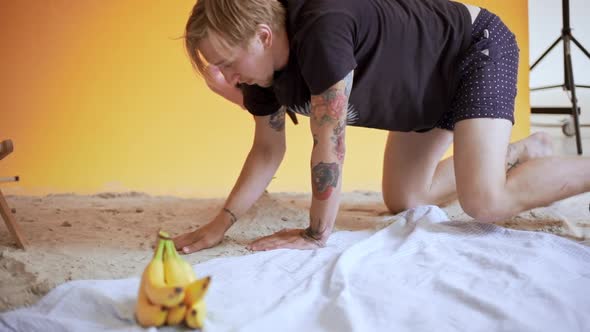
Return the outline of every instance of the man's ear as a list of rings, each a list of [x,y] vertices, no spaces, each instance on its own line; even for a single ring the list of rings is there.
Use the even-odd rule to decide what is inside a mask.
[[[269,48],[272,46],[273,38],[273,34],[272,30],[269,25],[263,24],[259,24],[257,27],[257,35],[260,41],[264,48]]]

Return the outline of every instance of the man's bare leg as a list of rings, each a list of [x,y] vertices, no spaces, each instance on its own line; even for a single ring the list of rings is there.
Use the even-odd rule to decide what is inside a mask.
[[[521,140],[514,142],[508,146],[507,159],[506,165],[508,171],[521,164],[531,159],[547,157],[553,156],[553,147],[550,136],[546,133],[542,132],[537,132]]]
[[[453,195],[455,190],[452,162],[440,160],[452,142],[454,134],[450,131],[436,128],[425,133],[405,132],[390,132],[388,136],[384,156],[382,187],[383,198],[387,207],[393,214],[422,204],[435,204],[441,200]]]
[[[518,158],[518,164],[507,173],[506,169],[509,141],[512,125],[509,120],[497,119],[470,119],[458,122],[455,127],[454,163],[459,201],[465,212],[479,221],[490,222],[511,217],[523,211],[548,204],[574,195],[590,191],[590,157],[566,157]]]
[[[425,133],[407,133],[391,132],[388,137],[384,159],[383,188],[383,196],[386,205],[391,212],[396,213],[419,205],[428,204],[440,205],[457,198],[453,156],[440,161],[442,156],[450,145],[453,139],[453,132],[437,128]],[[528,160],[538,158],[552,156],[553,150],[549,135],[545,133],[537,133],[509,145],[506,155],[505,167],[507,171]]]

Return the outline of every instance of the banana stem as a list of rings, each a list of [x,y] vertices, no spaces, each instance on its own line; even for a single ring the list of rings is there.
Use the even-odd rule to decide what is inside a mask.
[[[165,259],[175,259],[176,257],[175,253],[176,251],[172,240],[168,239],[169,240],[162,240],[165,241]]]
[[[178,253],[172,240],[170,240],[171,251],[173,252],[173,256],[177,259],[182,259]]]
[[[158,247],[154,256],[154,259],[158,260],[162,260],[163,259],[163,255],[165,244],[165,240],[161,240],[161,238],[158,242]]]
[[[180,257],[175,247],[174,242],[170,239],[166,239],[168,240],[163,240],[166,242],[165,247],[165,251],[166,259],[179,259]]]

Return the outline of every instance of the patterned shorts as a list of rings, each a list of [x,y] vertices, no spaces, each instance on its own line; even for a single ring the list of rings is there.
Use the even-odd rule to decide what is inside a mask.
[[[472,27],[472,44],[459,63],[460,77],[458,87],[449,111],[445,112],[435,127],[449,130],[453,130],[456,123],[462,120],[476,118],[498,118],[510,120],[514,125],[514,106],[517,89],[517,79],[519,56],[519,49],[514,35],[502,21],[499,17],[482,8]]]

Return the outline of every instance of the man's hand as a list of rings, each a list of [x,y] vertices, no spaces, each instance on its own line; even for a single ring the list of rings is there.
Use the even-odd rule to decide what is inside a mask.
[[[272,235],[260,238],[248,245],[247,249],[255,251],[264,251],[284,248],[289,249],[315,249],[324,247],[327,239],[317,240],[307,234],[306,230],[302,229],[284,229]]]
[[[194,231],[183,234],[174,238],[173,239],[176,249],[185,254],[193,253],[197,251],[215,246],[222,241],[225,233],[232,223],[229,224],[223,219],[223,215],[219,215],[217,218],[198,229]]]
[[[225,79],[223,75],[217,67],[210,64],[207,68],[207,74],[205,75],[205,79],[206,83],[211,90],[217,94],[234,103],[244,108],[243,103],[243,96],[242,92],[239,88],[228,83]]]

